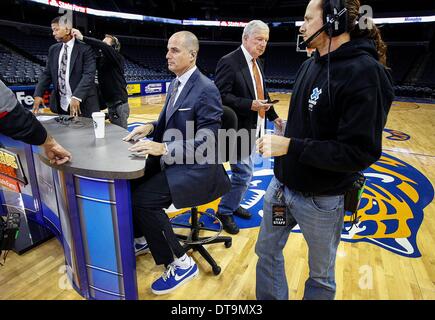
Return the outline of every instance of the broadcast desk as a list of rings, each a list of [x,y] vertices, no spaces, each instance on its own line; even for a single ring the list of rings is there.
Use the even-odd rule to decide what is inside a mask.
[[[18,155],[28,182],[18,193],[24,206],[25,218],[52,232],[58,239],[64,248],[66,272],[75,290],[87,299],[137,299],[136,268],[133,240],[132,212],[130,198],[130,180],[143,176],[145,168],[145,160],[140,158],[131,158],[128,149],[130,144],[121,140],[128,132],[120,127],[106,123],[105,138],[95,139],[92,119],[80,118],[76,121],[57,121],[53,118],[44,117],[40,119],[46,129],[58,142],[72,153],[72,161],[62,166],[51,165],[39,149],[0,135],[0,143],[7,150]],[[8,208],[17,207],[17,192],[0,186],[1,215],[7,213]],[[13,206],[7,202],[14,202]]]

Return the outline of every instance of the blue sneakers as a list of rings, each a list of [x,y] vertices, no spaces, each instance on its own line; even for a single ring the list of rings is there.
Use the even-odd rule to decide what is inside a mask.
[[[134,243],[135,255],[136,256],[138,256],[150,252],[149,246],[148,243],[142,244],[139,243],[135,241]]]
[[[152,284],[151,288],[153,293],[159,295],[165,294],[170,292],[174,290],[178,287],[194,278],[194,277],[198,275],[198,267],[191,257],[191,263],[189,267],[185,269],[179,266],[174,264],[170,264],[160,278],[159,278]]]

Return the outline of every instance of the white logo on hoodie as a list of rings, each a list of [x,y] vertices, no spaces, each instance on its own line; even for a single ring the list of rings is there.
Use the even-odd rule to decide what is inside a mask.
[[[309,101],[308,99],[309,105],[308,107],[310,112],[314,111],[313,110],[313,107],[317,104],[318,98],[319,100],[321,93],[322,95],[322,89],[318,90],[320,89],[317,87],[314,89],[313,90],[311,95]]]

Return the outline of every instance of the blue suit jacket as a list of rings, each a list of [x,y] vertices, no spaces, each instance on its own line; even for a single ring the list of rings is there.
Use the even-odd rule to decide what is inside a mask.
[[[182,164],[165,165],[165,171],[174,205],[178,208],[190,207],[207,203],[218,198],[230,190],[231,185],[227,174],[222,164],[217,164],[217,142],[218,130],[221,126],[221,119],[223,112],[220,94],[217,88],[211,80],[206,77],[197,69],[191,76],[180,93],[173,108],[167,112],[167,106],[169,98],[168,94],[164,107],[155,126],[153,134],[155,142],[167,142],[169,154],[179,154],[183,160]],[[193,155],[199,146],[205,147],[206,143],[213,144],[216,156],[209,162],[202,164],[197,163],[195,157],[189,158],[188,154]],[[149,156],[147,166],[152,162],[156,165],[160,165],[160,157]],[[205,131],[211,135],[213,139],[201,139],[196,133]],[[177,129],[182,135],[171,135],[171,129]],[[168,91],[172,92],[172,83]],[[189,137],[189,129],[192,134]],[[190,130],[188,121],[191,125]],[[168,157],[163,155],[164,159]]]

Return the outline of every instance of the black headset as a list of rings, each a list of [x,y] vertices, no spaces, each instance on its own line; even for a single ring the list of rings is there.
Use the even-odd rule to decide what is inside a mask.
[[[335,37],[344,33],[348,30],[347,23],[348,17],[347,10],[345,6],[345,0],[323,0],[323,18],[324,24],[326,24],[330,27],[327,27],[326,32],[330,37]]]
[[[306,47],[317,37],[324,31],[331,37],[335,37],[347,31],[348,31],[347,24],[348,17],[347,10],[345,6],[345,0],[323,0],[323,26],[311,36],[307,40],[303,41],[299,44],[300,48]]]
[[[115,50],[119,52],[121,48],[121,45],[117,37],[116,37],[112,35],[107,34],[104,36],[111,38],[112,41],[112,45],[111,45]]]
[[[332,38],[340,35],[348,31],[347,24],[348,20],[348,16],[347,9],[345,6],[345,0],[323,0],[323,26],[305,41],[302,41],[299,45],[300,48],[305,48],[317,37],[324,31],[326,32],[329,37],[327,72],[328,94],[329,105],[332,105],[331,93],[330,84],[330,54],[331,42]]]

